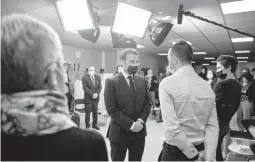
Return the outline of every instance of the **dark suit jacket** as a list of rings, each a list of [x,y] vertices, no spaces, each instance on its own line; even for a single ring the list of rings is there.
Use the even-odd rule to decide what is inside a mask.
[[[85,93],[84,96],[84,100],[85,104],[90,104],[99,102],[99,93],[100,95],[101,89],[101,80],[100,76],[96,75],[94,76],[95,78],[95,86],[94,86],[90,76],[88,75],[90,74],[86,74],[82,79],[83,87]],[[98,94],[98,98],[96,99],[94,99],[92,98],[94,93],[97,93]]]
[[[132,124],[140,118],[146,123],[148,117],[150,113],[151,106],[149,94],[147,84],[145,78],[136,74],[134,77],[136,88],[136,103],[132,102],[133,100],[132,91],[124,77],[122,73],[120,73],[113,77],[106,80],[104,95],[106,107],[107,111],[111,118],[111,122],[107,134],[107,136],[111,142],[120,142],[126,134],[130,134],[138,137],[139,138],[143,138],[147,135],[146,128],[146,124],[140,132],[135,133],[130,131]]]

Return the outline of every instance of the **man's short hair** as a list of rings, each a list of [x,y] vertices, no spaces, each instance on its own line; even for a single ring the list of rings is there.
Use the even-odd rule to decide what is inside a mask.
[[[218,59],[217,58],[217,62],[218,62],[224,66],[225,68],[229,68],[227,67],[231,66],[231,72],[234,73],[235,73],[235,72],[237,68],[237,64],[238,64],[237,60],[234,56],[226,55],[220,55]]]
[[[1,32],[1,72],[2,76],[1,81],[2,89],[2,93],[12,93],[31,90],[35,90],[41,88],[44,81],[40,80],[47,65],[52,59],[52,57],[48,57],[48,55],[54,56],[56,52],[58,52],[61,50],[62,46],[59,38],[55,31],[48,25],[29,16],[23,15],[11,15],[2,17]]]
[[[126,56],[130,54],[139,55],[138,51],[134,49],[129,48],[131,49],[126,49],[121,52],[120,59],[121,60],[125,61],[126,60]]]
[[[186,63],[191,63],[191,62],[193,58],[193,51],[192,47],[186,42],[184,41],[180,41],[176,43],[171,49],[171,54],[174,54],[181,62]]]

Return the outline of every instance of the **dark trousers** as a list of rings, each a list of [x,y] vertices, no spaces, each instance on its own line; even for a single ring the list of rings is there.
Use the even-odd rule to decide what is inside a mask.
[[[86,126],[90,126],[90,115],[92,111],[93,121],[92,126],[96,126],[97,124],[98,114],[97,110],[98,112],[98,103],[94,103],[90,104],[85,104],[85,112],[86,110],[85,122]]]
[[[125,160],[127,149],[129,152],[129,156],[128,160],[131,161],[141,161],[144,150],[145,142],[145,137],[143,138],[138,138],[134,136],[130,135],[126,137],[120,142],[111,142],[111,155],[112,161],[123,161]]]
[[[216,159],[217,161],[221,161],[225,160],[223,159],[222,150],[222,146],[221,148],[223,140],[227,133],[228,133],[229,129],[229,124],[223,124],[219,123],[219,127],[220,129],[219,133],[218,142],[216,154]]]
[[[198,159],[191,159],[187,158],[187,157],[178,147],[164,143],[163,146],[162,152],[161,152],[159,157],[158,160],[161,161],[194,161]],[[199,151],[203,151],[204,149],[204,145],[203,143],[194,147]]]
[[[73,98],[71,92],[69,88],[69,83],[66,83],[66,84],[68,88],[68,93],[65,94],[67,98],[68,102],[68,105],[69,111],[72,111],[72,105],[71,105]]]

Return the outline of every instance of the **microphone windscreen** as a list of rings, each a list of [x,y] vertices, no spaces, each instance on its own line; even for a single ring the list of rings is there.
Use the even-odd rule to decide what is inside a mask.
[[[183,15],[183,11],[182,10],[178,10],[178,14],[177,21],[178,24],[182,24]]]

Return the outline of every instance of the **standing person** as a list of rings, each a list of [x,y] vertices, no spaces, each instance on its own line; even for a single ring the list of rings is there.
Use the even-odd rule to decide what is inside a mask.
[[[237,59],[232,56],[225,55],[221,55],[217,60],[217,72],[220,79],[222,80],[217,82],[214,88],[214,90],[216,97],[216,106],[219,123],[220,132],[219,133],[217,151],[216,160],[219,161],[223,161],[222,150],[222,143],[224,138],[228,132],[229,130],[229,124],[232,118],[237,111],[240,104],[241,98],[241,86],[236,77],[235,74],[237,66]]]
[[[242,73],[240,79],[241,77],[241,88],[242,86],[241,93],[241,100],[239,110],[240,119],[250,119],[252,115],[253,103],[251,99],[249,97],[247,92],[248,92],[251,87],[252,81],[252,77],[251,73],[247,72],[243,72],[245,73]],[[243,128],[241,121],[238,121],[240,128]]]
[[[161,82],[166,76],[163,72],[162,70],[159,75],[159,85]],[[159,120],[158,118],[157,123],[159,123],[163,122],[162,117],[162,113],[160,109],[159,116]],[[160,101],[159,104],[160,106]]]
[[[113,161],[124,161],[126,155],[126,151],[129,150],[129,161],[141,161],[144,149],[145,143],[145,136],[147,135],[146,128],[146,122],[149,115],[151,106],[149,94],[147,84],[145,78],[138,75],[136,75],[139,63],[139,53],[134,49],[127,49],[122,52],[120,58],[123,69],[122,72],[115,76],[106,80],[105,92],[104,93],[106,107],[107,111],[111,118],[111,122],[107,133],[107,137],[109,138],[111,145],[111,157]]]
[[[153,75],[153,73],[152,69],[149,68],[147,71],[147,75],[146,77],[149,88],[149,90],[151,98],[153,109],[156,107],[155,102],[156,104],[156,99],[158,95],[157,94],[158,82],[156,76]]]
[[[65,69],[64,78],[65,84],[67,85],[68,89],[68,93],[66,93],[67,98],[68,102],[68,107],[70,111],[74,111],[72,109],[73,91],[73,81],[72,74],[70,74],[72,69],[71,68],[71,63],[67,62],[69,61],[64,61],[64,71]]]
[[[70,120],[66,98],[64,94],[68,91],[64,81],[63,48],[58,35],[50,26],[31,17],[23,15],[10,15],[2,17],[1,24],[1,119],[1,160],[4,161],[108,161],[106,145],[103,137],[98,133],[94,131],[80,129]]]
[[[210,70],[210,71],[207,72],[207,76],[208,80],[206,81],[211,85],[212,89],[214,85],[214,81],[216,77],[216,73]]]
[[[255,80],[255,68],[253,68],[252,71],[253,80]]]
[[[206,66],[202,66],[201,71],[199,74],[199,76],[203,79],[207,81],[207,70],[208,70]]]
[[[120,65],[119,64],[116,68],[116,71],[114,75],[115,75],[119,74],[122,70],[122,66]]]
[[[215,96],[210,86],[207,82],[201,79],[196,73],[191,64],[193,56],[193,51],[191,46],[184,41],[180,41],[171,48],[168,53],[169,69],[173,75],[166,78],[160,83],[159,90],[159,94],[164,126],[165,124],[164,142],[161,154],[159,158],[163,161],[185,161],[206,160],[211,161],[215,160],[217,144],[217,138],[219,129],[215,104]]]
[[[86,128],[90,128],[90,115],[92,111],[93,119],[92,127],[98,130],[100,129],[97,124],[98,115],[97,114],[98,109],[99,95],[101,91],[101,81],[100,76],[96,75],[95,74],[95,68],[94,66],[90,66],[88,69],[88,74],[87,74],[82,78],[83,88],[85,93],[84,97],[85,105],[85,109],[86,113],[85,120]]]

